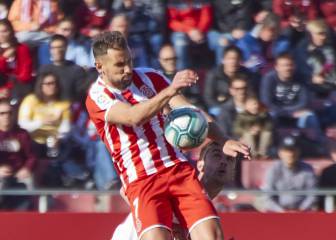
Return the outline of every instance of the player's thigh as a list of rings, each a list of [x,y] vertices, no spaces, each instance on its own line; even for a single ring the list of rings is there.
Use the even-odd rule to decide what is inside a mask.
[[[208,220],[200,222],[194,226],[190,233],[191,240],[223,240],[224,238],[219,219],[208,219]]]
[[[164,188],[165,183],[161,183],[160,178],[149,178],[148,180],[130,185],[127,190],[126,194],[130,203],[135,228],[140,239],[145,234],[155,228],[162,228],[171,231],[172,225],[172,209],[170,201],[166,194],[165,187]]]
[[[208,219],[218,218],[217,213],[211,201],[198,180],[195,171],[191,166],[186,164],[186,165],[180,167],[174,175],[176,182],[172,185],[171,190],[174,197],[172,200],[172,204],[174,212],[183,227],[190,230],[198,223],[204,221]]]
[[[172,240],[172,236],[171,231],[170,231],[167,229],[159,227],[156,227],[146,232],[141,236],[140,240]]]

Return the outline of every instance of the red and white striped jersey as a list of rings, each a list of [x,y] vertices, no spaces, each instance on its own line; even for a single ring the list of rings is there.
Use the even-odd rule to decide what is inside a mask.
[[[138,68],[133,70],[132,84],[126,89],[122,91],[111,87],[107,85],[99,78],[90,88],[86,101],[86,106],[90,116],[95,125],[100,136],[106,145],[110,152],[116,168],[125,187],[130,183],[152,174],[157,173],[182,161],[188,161],[179,150],[171,146],[166,140],[164,136],[164,116],[160,112],[149,121],[140,126],[132,127],[119,124],[109,124],[106,120],[110,107],[119,102],[124,102],[133,105],[147,100],[154,96],[169,85],[169,80],[157,71],[147,68]]]

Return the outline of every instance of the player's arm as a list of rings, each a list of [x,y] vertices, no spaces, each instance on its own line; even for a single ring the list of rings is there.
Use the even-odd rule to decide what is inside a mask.
[[[109,108],[106,116],[106,120],[111,123],[117,124],[121,124],[129,126],[136,126],[146,122],[149,120],[164,108],[173,97],[178,94],[179,90],[185,87],[189,87],[197,82],[197,74],[190,70],[183,70],[185,71],[178,72],[173,79],[172,84],[167,87],[161,91],[154,97],[146,101],[133,105],[121,102],[116,103]]]
[[[250,152],[248,147],[244,144],[238,141],[232,140],[229,139],[223,131],[221,127],[217,124],[211,116],[205,112],[203,112],[207,118],[209,126],[208,133],[208,138],[209,138],[217,142],[223,146],[223,152],[227,155],[234,157],[235,157],[239,154],[237,153],[241,153],[247,158],[251,157],[250,156]],[[169,106],[173,109],[178,107],[187,106],[193,106],[183,95],[179,94],[173,97],[169,102]]]

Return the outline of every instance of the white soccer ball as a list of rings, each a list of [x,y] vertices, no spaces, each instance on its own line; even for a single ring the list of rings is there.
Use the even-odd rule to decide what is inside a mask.
[[[202,112],[197,108],[188,106],[174,109],[169,113],[165,122],[164,133],[166,140],[172,145],[178,148],[183,149],[189,149],[197,147],[201,145],[206,138],[208,133],[208,122],[206,118]]]

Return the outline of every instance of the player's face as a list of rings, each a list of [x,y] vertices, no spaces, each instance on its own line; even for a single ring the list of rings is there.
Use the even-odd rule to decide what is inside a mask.
[[[210,145],[209,148],[204,157],[204,177],[209,178],[207,179],[212,179],[217,182],[222,183],[226,180],[226,177],[228,173],[228,168],[227,170],[228,164],[228,160],[226,156],[223,152],[221,147],[218,145]]]
[[[112,49],[108,49],[108,51],[106,55],[102,57],[100,61],[96,64],[98,71],[105,80],[113,87],[122,90],[129,86],[132,81],[132,67],[133,69],[131,55],[129,49],[123,50]]]

